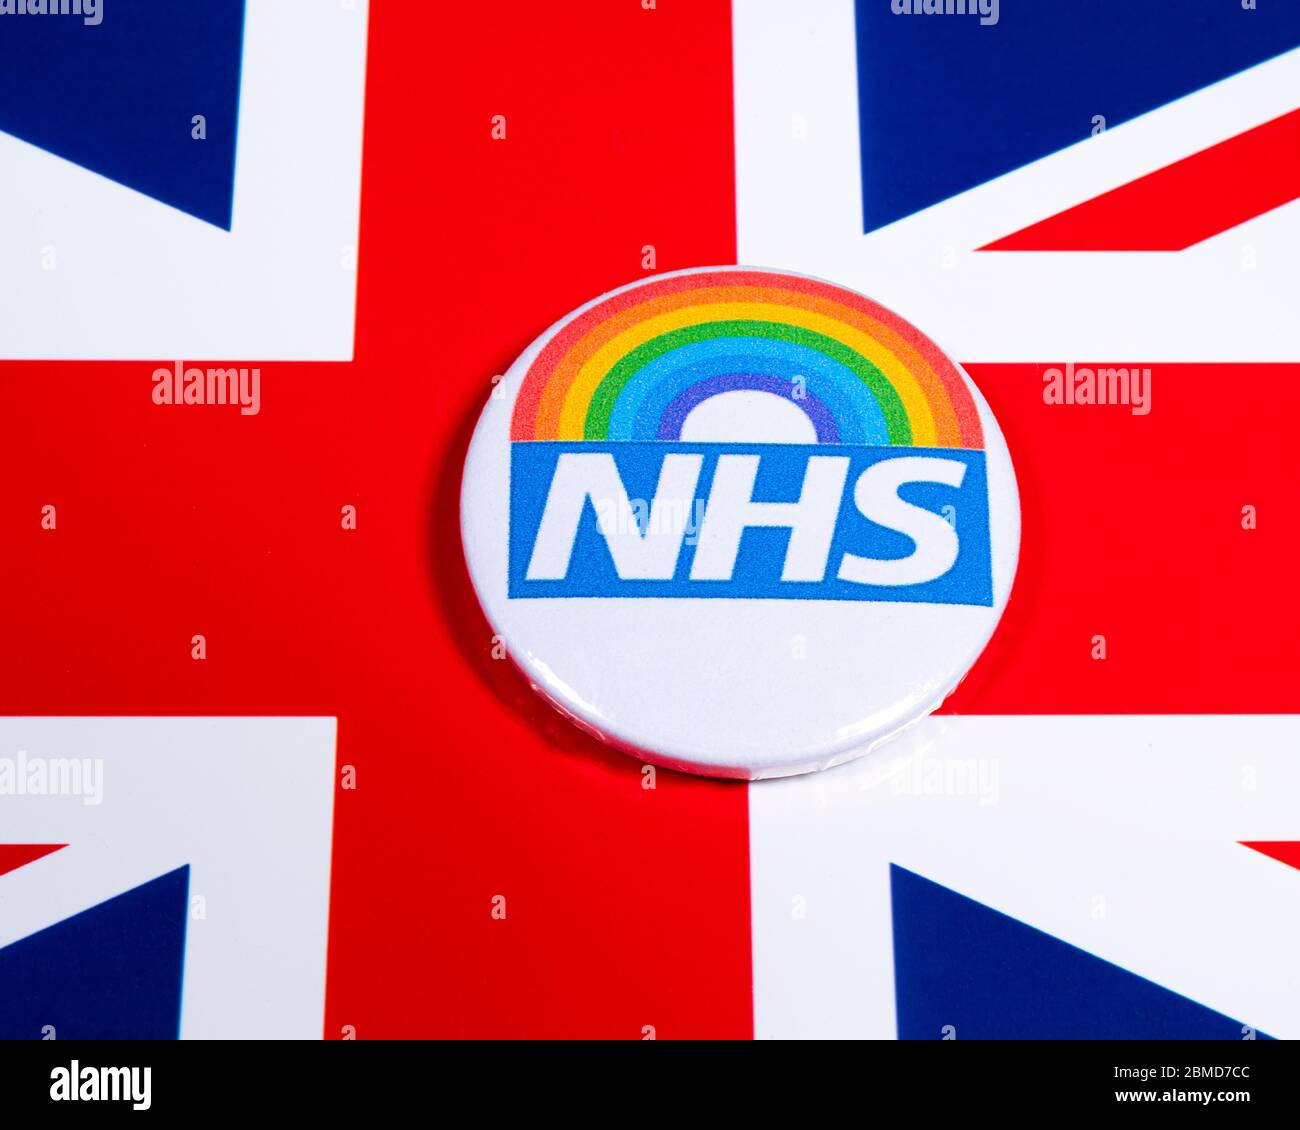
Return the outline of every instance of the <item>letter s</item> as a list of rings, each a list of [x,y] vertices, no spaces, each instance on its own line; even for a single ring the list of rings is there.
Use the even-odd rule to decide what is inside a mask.
[[[910,555],[899,559],[879,560],[845,553],[837,573],[841,580],[867,585],[896,586],[921,584],[937,579],[953,567],[959,553],[959,541],[955,529],[941,515],[904,501],[897,493],[900,486],[910,482],[932,482],[960,488],[967,469],[964,462],[945,458],[912,456],[882,460],[863,470],[854,487],[854,501],[859,511],[872,522],[901,533],[913,540],[916,550]]]

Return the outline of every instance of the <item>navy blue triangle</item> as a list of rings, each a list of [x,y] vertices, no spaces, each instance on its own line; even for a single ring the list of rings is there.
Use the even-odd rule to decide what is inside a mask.
[[[0,14],[0,130],[226,230],[231,227],[245,0],[98,0],[99,24],[86,24],[84,15]],[[192,137],[194,116],[206,118],[206,140]],[[0,12],[17,5],[17,0],[0,0]]]
[[[982,27],[979,15],[894,14],[893,9],[935,7],[934,0],[856,0],[864,229],[869,232],[1091,136],[1097,114],[1112,127],[1300,45],[1300,2],[1264,3],[1247,11],[1235,0],[1000,0],[995,24]],[[939,8],[960,6],[936,0]]]
[[[943,1039],[950,1025],[956,1039],[1243,1039],[1243,1024],[901,867],[891,864],[891,879],[898,1028],[899,1039]]]
[[[176,1039],[179,1033],[182,979],[188,903],[189,867],[184,866],[0,949],[0,1039],[41,1039],[50,1025],[57,1039]]]

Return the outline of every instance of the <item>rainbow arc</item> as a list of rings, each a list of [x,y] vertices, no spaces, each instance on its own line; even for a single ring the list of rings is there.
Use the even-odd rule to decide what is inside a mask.
[[[515,405],[510,437],[515,441],[671,441],[680,439],[684,421],[693,408],[714,396],[741,389],[787,397],[808,415],[820,443],[981,449],[984,444],[978,411],[963,375],[928,338],[895,314],[861,296],[817,280],[772,271],[698,271],[668,277],[603,298],[565,324],[529,366]]]

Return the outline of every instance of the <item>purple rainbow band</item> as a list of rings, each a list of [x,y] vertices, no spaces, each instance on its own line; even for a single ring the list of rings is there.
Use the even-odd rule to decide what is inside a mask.
[[[679,441],[684,421],[691,410],[704,400],[723,392],[741,390],[751,390],[769,392],[789,400],[803,411],[812,422],[819,443],[838,443],[840,438],[837,424],[825,404],[806,390],[801,398],[795,398],[789,381],[782,378],[758,374],[724,374],[694,384],[683,390],[666,408],[660,420],[656,439],[663,441]]]

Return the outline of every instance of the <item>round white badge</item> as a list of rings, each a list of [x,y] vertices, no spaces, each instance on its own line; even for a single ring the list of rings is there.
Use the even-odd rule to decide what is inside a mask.
[[[468,453],[462,490],[462,534],[471,578],[493,629],[536,688],[579,725],[642,759],[699,773],[756,779],[823,768],[867,751],[940,705],[984,649],[1008,600],[1019,549],[1019,504],[1010,456],[995,419],[965,372],[910,323],[855,292],[808,277],[751,268],[709,268],[656,276],[605,295],[572,313],[537,339],[511,367],[481,415]]]

